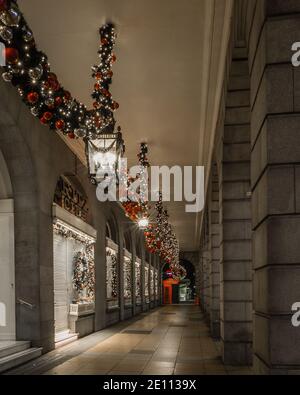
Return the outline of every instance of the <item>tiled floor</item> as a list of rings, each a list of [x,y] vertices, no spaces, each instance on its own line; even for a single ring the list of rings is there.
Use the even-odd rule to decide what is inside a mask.
[[[210,337],[208,328],[197,306],[177,305],[163,307],[143,316],[138,320],[120,324],[112,328],[105,330],[45,355],[34,363],[9,373],[12,374],[80,375],[162,375],[206,375],[251,374],[251,368],[225,367],[221,360],[218,344]]]

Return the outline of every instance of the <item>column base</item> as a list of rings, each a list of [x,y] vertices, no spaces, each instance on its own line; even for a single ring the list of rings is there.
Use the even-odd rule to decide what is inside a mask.
[[[221,340],[222,354],[222,358],[225,365],[238,366],[252,366],[253,360],[252,347],[252,343],[242,343],[228,342],[224,342],[224,340]]]

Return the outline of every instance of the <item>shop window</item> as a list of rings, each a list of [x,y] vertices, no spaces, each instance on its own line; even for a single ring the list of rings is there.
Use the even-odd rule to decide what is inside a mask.
[[[132,257],[130,253],[126,250],[124,252],[124,296],[125,306],[132,306]]]
[[[156,300],[159,300],[159,285],[158,283],[159,279],[158,275],[158,271],[159,270],[155,269],[155,292]]]
[[[70,181],[68,177],[61,176],[58,181],[55,192],[53,210],[54,284],[54,307],[55,329],[55,342],[63,341],[74,334],[84,335],[80,333],[82,325],[78,324],[83,315],[87,324],[86,329],[90,334],[93,330],[94,326],[95,296],[95,277],[94,248],[97,232],[93,229],[89,223],[89,211],[87,198],[82,188],[74,176]]]
[[[145,265],[145,277],[144,281],[145,287],[145,302],[148,303],[150,302],[149,293],[149,265],[147,262]]]
[[[119,282],[118,278],[119,274],[118,259],[118,246],[111,240],[107,238],[106,257],[106,287],[107,309],[111,309],[119,307]]]
[[[154,282],[154,271],[153,267],[151,267],[150,272],[150,300],[153,301],[154,301],[154,293],[155,289]]]
[[[136,258],[135,267],[135,285],[136,301],[136,305],[141,305],[141,260],[138,258]]]

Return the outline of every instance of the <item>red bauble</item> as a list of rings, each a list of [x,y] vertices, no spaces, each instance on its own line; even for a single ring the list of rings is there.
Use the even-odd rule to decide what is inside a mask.
[[[60,96],[57,96],[55,99],[55,104],[56,106],[60,106],[62,104],[63,100]]]
[[[100,89],[100,85],[101,84],[97,83],[94,85],[94,89],[98,91]]]
[[[55,73],[51,72],[49,72],[48,75],[48,79],[55,80],[57,80],[57,77]]]
[[[116,62],[116,58],[117,60],[116,55],[113,54],[111,60],[113,61],[111,62]]]
[[[7,0],[0,0],[0,11],[3,11],[8,9],[8,5]]]
[[[101,80],[102,78],[102,74],[99,72],[97,72],[95,76],[95,77],[97,80]]]
[[[73,132],[69,132],[71,133],[68,133],[68,137],[71,139],[75,139],[75,134]]]
[[[34,104],[38,102],[39,98],[39,94],[36,92],[30,92],[27,96],[27,100],[30,104]]]
[[[57,130],[61,130],[64,129],[65,125],[65,121],[61,119],[59,120],[57,120],[55,124],[55,126]]]
[[[111,78],[113,77],[113,72],[111,71],[110,70],[107,74],[108,77]]]
[[[42,117],[43,118],[47,121],[50,121],[52,119],[53,115],[51,112],[48,111],[44,113]]]
[[[17,62],[19,58],[19,53],[17,49],[10,47],[8,47],[3,50],[4,52],[4,56],[7,62],[12,64]]]
[[[43,116],[40,118],[40,122],[43,124],[47,124],[48,122]]]
[[[55,91],[56,91],[60,89],[60,85],[57,80],[53,79],[48,79],[48,83],[51,88]]]
[[[106,38],[102,38],[101,40],[101,44],[103,45],[107,45],[108,44],[108,40]]]
[[[65,91],[64,94],[64,99],[68,101],[70,100],[72,96],[71,95],[69,91]]]
[[[93,105],[94,108],[96,109],[100,108],[100,104],[98,102],[94,102]]]
[[[119,104],[118,103],[114,101],[112,104],[112,108],[115,110],[119,108]]]

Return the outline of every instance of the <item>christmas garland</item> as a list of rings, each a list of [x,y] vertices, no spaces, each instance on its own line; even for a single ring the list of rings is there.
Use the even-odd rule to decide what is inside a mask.
[[[141,143],[140,147],[140,151],[137,156],[139,161],[140,168],[140,172],[135,179],[127,176],[126,180],[127,184],[127,201],[123,202],[122,205],[125,212],[125,215],[133,221],[137,223],[140,219],[149,217],[149,210],[150,208],[147,199],[143,191],[143,186],[140,190],[140,200],[137,202],[134,198],[134,193],[130,191],[131,184],[139,179],[143,182],[143,179],[147,178],[147,170],[150,165],[147,157],[148,151],[148,147],[146,143]]]
[[[89,110],[81,103],[71,96],[70,92],[64,89],[58,80],[57,76],[51,71],[46,54],[38,50],[32,32],[19,8],[16,0],[0,0],[0,41],[5,45],[4,54],[6,61],[2,75],[4,81],[12,83],[17,89],[24,103],[29,107],[32,114],[40,119],[42,124],[47,125],[50,129],[59,131],[73,139],[77,137],[91,137],[96,138],[99,134],[113,131],[115,124],[113,113],[119,106],[112,98],[109,89],[112,79],[111,65],[115,62],[116,58],[112,51],[115,41],[115,32],[112,24],[106,24],[100,28],[101,44],[99,50],[100,64],[92,67],[93,75],[96,81],[92,95],[94,99],[93,109]]]
[[[53,225],[53,229],[54,233],[68,239],[72,239],[76,241],[86,245],[87,246],[93,245],[96,241],[89,236],[71,229],[71,228],[67,227],[62,223],[58,221],[56,221]]]

